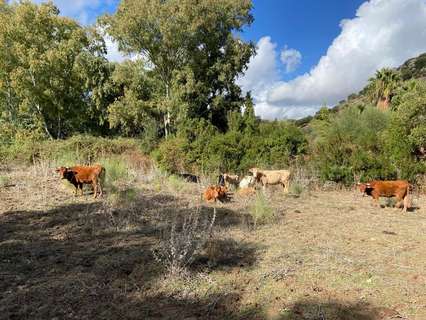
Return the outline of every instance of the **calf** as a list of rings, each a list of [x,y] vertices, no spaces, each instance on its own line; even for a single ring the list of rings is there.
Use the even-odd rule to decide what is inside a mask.
[[[261,170],[257,168],[252,168],[248,170],[253,176],[257,182],[260,182],[265,190],[267,185],[273,185],[280,184],[284,187],[284,192],[288,192],[289,188],[290,171],[286,170]]]
[[[222,201],[226,199],[227,197],[227,193],[228,191],[226,187],[222,186],[209,186],[204,192],[203,194],[205,201],[210,202],[216,202],[217,200]]]
[[[66,179],[75,186],[75,195],[77,195],[79,188],[81,191],[81,195],[83,195],[83,184],[91,184],[93,188],[94,198],[96,198],[98,194],[98,187],[99,189],[99,195],[102,197],[103,193],[100,179],[101,180],[105,173],[105,169],[101,165],[97,164],[93,166],[82,166],[64,167],[60,167],[55,170],[61,175],[62,179]]]
[[[255,178],[252,176],[246,176],[240,181],[239,186],[240,189],[246,188],[253,187],[255,183]]]
[[[221,176],[223,176],[223,180],[226,187],[229,188],[230,188],[231,185],[237,188],[239,184],[239,176],[237,175],[233,175],[226,173],[225,173]]]
[[[359,183],[357,184],[361,193],[364,195],[372,196],[376,205],[379,205],[379,197],[396,197],[397,202],[396,207],[400,208],[403,203],[403,211],[406,212],[409,207],[409,185],[408,181],[404,180],[388,181],[383,181],[376,180],[366,183]]]

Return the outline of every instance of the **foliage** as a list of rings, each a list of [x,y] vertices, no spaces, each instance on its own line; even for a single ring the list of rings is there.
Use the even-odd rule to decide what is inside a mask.
[[[385,133],[386,139],[386,149],[398,173],[398,177],[414,179],[416,174],[425,172],[425,166],[422,161],[426,155],[426,82],[421,79],[416,81],[412,81],[400,90],[399,94],[396,98],[395,111],[392,115],[391,121],[391,125]]]
[[[227,133],[221,133],[211,125],[207,123],[195,122],[193,132],[183,132],[181,136],[174,138],[170,138],[162,142],[154,153],[155,159],[162,169],[172,173],[186,171],[205,174],[218,174],[226,171],[241,173],[253,166],[264,166],[274,168],[288,167],[297,156],[305,152],[307,147],[305,137],[301,130],[289,122],[267,122],[250,126],[245,123],[244,117],[239,114],[231,113],[230,117],[235,119],[230,120],[231,128]]]
[[[388,126],[389,120],[389,115],[380,111],[373,107],[367,107],[363,111],[355,107],[344,109],[344,110],[323,120],[316,120],[312,123],[313,131],[311,134],[311,151],[315,165],[319,173],[322,180],[330,180],[347,184],[351,184],[354,179],[354,174],[358,175],[362,174],[364,179],[392,178],[396,173],[391,166],[384,152],[380,135]]]
[[[37,5],[27,1],[9,4],[0,3],[0,116],[1,122],[6,122],[11,124],[15,130],[37,130],[41,128],[46,136],[60,138],[66,136],[83,128],[87,132],[98,127],[91,120],[100,121],[94,114],[98,111],[92,107],[90,94],[93,90],[92,86],[87,86],[89,78],[100,72],[99,68],[93,69],[93,65],[106,64],[106,59],[102,57],[105,52],[104,42],[94,30],[82,28],[73,20],[59,16],[59,11],[51,2]]]
[[[369,79],[369,84],[368,88],[369,94],[373,103],[377,104],[377,107],[384,109],[388,109],[392,98],[396,90],[400,84],[401,78],[399,72],[395,70],[388,68],[384,68],[377,71],[374,77]]]
[[[123,0],[114,16],[103,17],[102,22],[108,32],[118,41],[120,49],[130,53],[136,53],[147,59],[152,68],[152,72],[161,83],[162,94],[158,96],[156,103],[162,115],[166,137],[171,129],[185,119],[202,118],[207,119],[220,129],[226,129],[226,110],[238,110],[242,105],[241,90],[235,83],[235,79],[245,68],[254,49],[254,45],[245,43],[234,36],[233,32],[241,30],[252,21],[250,0],[204,0],[200,1],[188,0],[153,1],[147,0]]]
[[[269,204],[267,199],[264,193],[262,192],[257,192],[256,197],[253,204],[252,205],[249,210],[249,212],[253,219],[255,226],[258,225],[269,223],[274,219],[274,211]]]
[[[134,139],[117,138],[115,139],[96,137],[85,135],[77,135],[65,140],[57,140],[53,141],[36,139],[31,136],[18,136],[8,145],[0,146],[0,161],[11,160],[15,160],[23,162],[33,161],[38,159],[43,160],[49,160],[59,165],[69,165],[93,163],[102,158],[112,155],[121,155],[123,153],[141,149],[138,141]]]

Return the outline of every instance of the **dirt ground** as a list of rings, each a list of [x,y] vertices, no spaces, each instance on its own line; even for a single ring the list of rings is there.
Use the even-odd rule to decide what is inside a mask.
[[[133,195],[124,202],[115,201],[113,209],[107,199],[93,200],[89,193],[81,197],[73,197],[73,190],[55,176],[51,167],[38,166],[29,168],[1,169],[0,174],[8,182],[0,188],[0,319],[235,319],[326,320],[426,319],[426,196],[414,196],[414,209],[407,213],[391,207],[377,208],[372,206],[371,199],[350,191],[328,192],[305,192],[299,197],[286,196],[279,190],[270,190],[267,194],[268,203],[274,209],[274,220],[266,224],[254,227],[249,212],[254,199],[235,195],[231,201],[223,204],[203,204],[199,186],[183,182],[170,185],[165,182],[137,180],[122,190]],[[201,252],[186,274],[172,277],[153,256],[152,248],[158,244],[164,231],[176,216],[185,216],[197,209],[210,216],[214,206],[218,209],[214,235],[207,251]]]

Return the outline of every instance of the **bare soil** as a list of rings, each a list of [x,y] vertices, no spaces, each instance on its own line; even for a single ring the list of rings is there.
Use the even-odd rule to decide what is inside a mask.
[[[0,319],[235,319],[326,320],[426,319],[426,197],[417,195],[413,198],[414,209],[406,214],[395,208],[375,208],[370,198],[362,197],[354,191],[306,192],[299,197],[284,195],[279,188],[267,191],[268,204],[274,209],[274,219],[267,224],[254,227],[249,211],[254,201],[253,197],[234,196],[231,201],[221,204],[204,204],[201,199],[202,187],[188,183],[170,185],[165,182],[136,180],[122,189],[125,196],[129,187],[135,195],[130,199],[114,202],[113,209],[106,199],[93,199],[89,191],[83,197],[74,197],[73,190],[55,176],[52,168],[39,166],[27,168],[1,168],[0,175],[7,177],[8,185],[0,187]],[[163,232],[177,216],[181,217],[197,210],[208,216],[212,215],[213,207],[217,207],[217,218],[213,237],[205,250],[200,252],[191,268],[182,276],[171,276],[153,256],[152,249],[162,238]]]

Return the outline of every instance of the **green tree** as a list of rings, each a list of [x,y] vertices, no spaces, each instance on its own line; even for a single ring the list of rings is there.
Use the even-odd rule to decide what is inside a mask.
[[[169,134],[178,121],[198,117],[208,119],[217,126],[226,129],[226,115],[228,109],[235,109],[242,106],[241,90],[235,84],[235,76],[243,72],[254,50],[254,46],[234,37],[234,31],[238,31],[251,22],[251,0],[123,0],[115,14],[101,19],[108,33],[118,41],[120,49],[126,52],[139,54],[148,60],[162,85],[162,98],[157,101],[163,116],[165,135]]]
[[[388,156],[391,160],[400,178],[413,178],[415,174],[425,172],[425,167],[423,163],[426,156],[426,81],[422,80],[415,80],[404,86],[395,98],[395,112],[393,112],[389,129],[384,134]]]
[[[370,78],[369,81],[368,89],[371,100],[375,103],[378,109],[383,110],[388,110],[390,106],[392,98],[401,81],[400,75],[398,71],[388,68],[384,68],[377,71],[374,78]]]
[[[91,30],[82,28],[74,21],[68,18],[60,17],[58,9],[51,3],[37,5],[27,1],[9,5],[2,2],[0,8],[0,89],[2,116],[4,120],[26,129],[42,128],[47,136],[59,138],[85,126],[88,113],[87,102],[90,98],[92,89],[84,86],[88,83],[84,77],[93,72],[83,72],[84,66],[90,65],[89,60],[100,59],[105,52],[104,41]]]
[[[128,136],[134,136],[143,133],[150,124],[158,118],[158,113],[155,107],[155,98],[158,85],[154,78],[150,76],[150,72],[146,69],[142,60],[139,59],[135,61],[128,60],[116,65],[110,79],[111,83],[109,85],[116,90],[114,100],[108,107],[108,118],[111,128],[118,128],[121,134]]]

